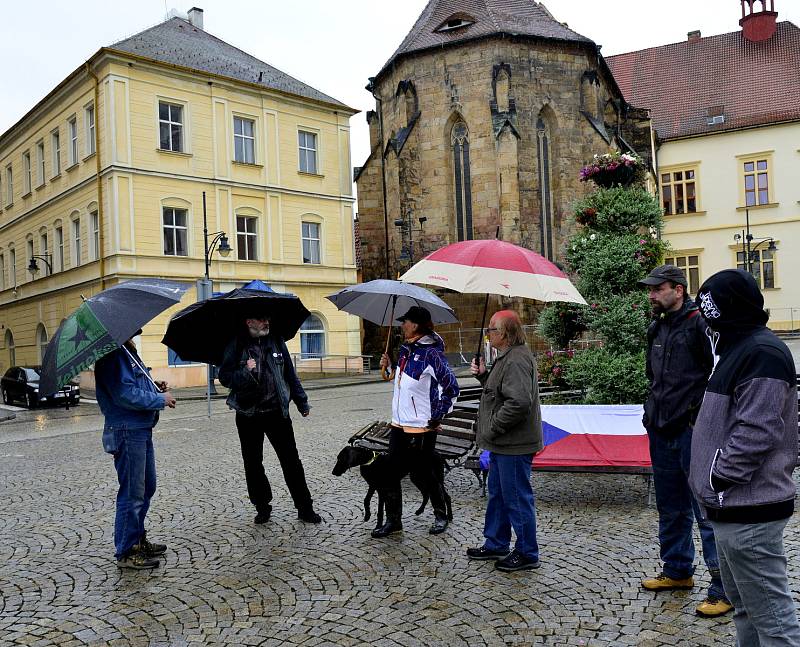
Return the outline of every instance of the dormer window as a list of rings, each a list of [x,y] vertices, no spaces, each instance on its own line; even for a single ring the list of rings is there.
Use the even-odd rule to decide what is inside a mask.
[[[711,126],[725,123],[724,106],[713,106],[708,109],[707,116],[707,125]]]
[[[467,14],[458,13],[451,16],[437,27],[434,31],[437,32],[448,32],[467,27],[475,23],[475,19]]]

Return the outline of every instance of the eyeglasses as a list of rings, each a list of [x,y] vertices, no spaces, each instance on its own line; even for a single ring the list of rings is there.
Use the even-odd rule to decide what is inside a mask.
[[[490,327],[486,329],[488,333],[489,332],[498,332],[499,330],[499,328]]]

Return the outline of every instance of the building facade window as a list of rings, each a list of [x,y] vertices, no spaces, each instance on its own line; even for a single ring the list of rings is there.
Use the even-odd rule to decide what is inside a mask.
[[[11,287],[16,288],[17,284],[16,273],[16,250],[12,248],[9,251],[9,283]]]
[[[99,259],[100,253],[99,230],[99,218],[97,210],[89,213],[90,218],[89,223],[90,227],[91,243],[91,249],[92,259],[95,260]]]
[[[188,256],[187,237],[187,209],[169,208],[165,207],[163,210],[163,225],[164,255],[177,256]]]
[[[26,152],[22,155],[23,169],[23,196],[27,195],[31,192],[32,186],[32,178],[31,157],[30,152]]]
[[[160,148],[167,151],[178,152],[184,152],[183,129],[183,106],[173,104],[165,102],[159,102],[159,134]]]
[[[682,270],[687,278],[688,285],[687,289],[690,294],[696,294],[700,286],[700,274],[699,255],[691,254],[683,254],[680,252],[675,252],[674,255],[665,258],[664,263],[676,266]]]
[[[469,133],[466,123],[459,121],[454,124],[451,133],[451,145],[453,154],[456,236],[458,241],[469,240],[473,239],[471,192],[470,154]]]
[[[36,147],[36,155],[37,177],[37,186],[42,186],[45,182],[45,150],[44,141],[38,141]]]
[[[72,221],[72,241],[73,247],[72,249],[73,267],[79,267],[82,261],[81,252],[81,243],[82,245],[81,234],[80,220],[79,218]]]
[[[42,232],[40,235],[40,255],[49,260],[48,255],[49,251],[48,244],[48,237],[46,232]],[[44,276],[48,276],[50,272],[47,264],[45,263],[40,264],[43,265],[42,269]]]
[[[63,271],[64,265],[64,249],[63,228],[60,226],[56,226],[54,230],[55,239],[54,246],[54,254],[53,263],[54,271]]]
[[[661,174],[661,181],[662,203],[665,215],[677,215],[697,212],[696,169],[680,169]]]
[[[6,290],[6,281],[5,260],[5,255],[0,253],[0,291]]]
[[[301,356],[302,359],[320,358],[325,356],[325,331],[321,320],[315,315],[311,314],[303,323],[300,328]]]
[[[749,269],[746,262],[747,252],[738,251],[736,255],[738,269],[742,269],[746,271],[751,270],[754,277],[762,290],[776,287],[775,276],[775,264],[776,252],[768,249],[758,249],[750,252],[751,256],[751,266]]]
[[[255,164],[255,124],[254,120],[238,117],[234,117],[234,158],[236,162],[251,164]]]
[[[318,170],[317,157],[317,134],[304,131],[298,131],[299,153],[299,170],[306,173],[317,174]]]
[[[37,330],[37,336],[36,334],[38,348],[39,360],[39,364],[43,363],[44,358],[48,342],[48,336],[44,325],[40,323]]]
[[[257,260],[257,218],[253,217],[249,217],[237,216],[237,252],[239,260]]]
[[[51,133],[52,161],[52,171],[53,177],[58,176],[61,172],[61,159],[60,138],[60,134],[58,128]]]
[[[770,200],[769,177],[769,159],[756,159],[742,162],[743,181],[744,185],[745,203],[746,207],[769,204]]]
[[[11,165],[6,166],[6,205],[9,206],[13,204],[13,197],[14,193],[13,182],[13,170]]]
[[[541,114],[537,120],[537,156],[539,175],[540,210],[541,214],[540,219],[541,253],[546,259],[554,260],[554,253],[553,208],[552,204],[550,130]]]
[[[69,166],[72,167],[78,163],[78,135],[77,118],[73,117],[68,120],[69,151]]]
[[[15,346],[14,338],[11,330],[7,330],[5,336],[5,344],[8,354],[9,363],[9,367],[16,365],[16,361]]]
[[[303,263],[308,264],[321,264],[320,228],[320,224],[311,222],[302,222],[302,249]]]
[[[26,269],[30,264],[33,260],[34,252],[34,243],[32,239],[26,241],[27,255],[27,262]],[[32,279],[36,277],[32,276]]]
[[[86,143],[86,152],[87,156],[95,153],[95,111],[94,104],[91,104],[85,108]]]

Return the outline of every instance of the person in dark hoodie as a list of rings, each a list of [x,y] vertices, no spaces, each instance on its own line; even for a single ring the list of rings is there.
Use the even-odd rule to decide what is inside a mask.
[[[219,371],[219,381],[231,390],[226,403],[236,411],[236,420],[249,498],[256,509],[255,524],[265,524],[270,518],[272,510],[272,491],[263,466],[263,444],[265,435],[276,453],[299,519],[308,523],[321,523],[321,516],[313,509],[313,503],[297,448],[291,419],[289,413],[289,404],[292,400],[302,416],[307,417],[310,412],[307,396],[297,376],[284,340],[280,336],[270,333],[270,317],[254,313],[243,321],[242,334],[231,340],[226,349]]]
[[[690,483],[714,529],[724,589],[733,604],[738,646],[800,646],[800,627],[788,581],[783,532],[794,510],[796,488],[792,475],[798,459],[798,422],[796,370],[789,348],[767,328],[768,314],[763,310],[764,299],[753,276],[748,271],[728,269],[712,275],[698,290],[697,303],[709,329],[709,336],[716,362],[699,412],[692,441]]]
[[[639,284],[648,288],[653,317],[647,332],[647,352],[646,371],[650,387],[644,408],[643,424],[648,433],[659,522],[660,557],[663,562],[662,572],[654,577],[642,579],[642,587],[653,592],[693,588],[695,548],[693,530],[695,519],[699,528],[703,557],[711,576],[711,583],[706,599],[695,609],[698,615],[712,617],[725,614],[733,608],[725,595],[720,575],[718,556],[711,525],[703,516],[688,484],[693,426],[713,364],[712,353],[705,334],[707,326],[687,292],[687,280],[682,270],[672,265],[663,265],[654,269]]]
[[[444,416],[452,410],[452,406],[459,393],[459,386],[444,354],[444,341],[435,333],[429,310],[423,307],[413,306],[397,320],[401,322],[404,341],[399,351],[394,384],[392,406],[392,419],[388,452],[391,464],[391,486],[383,492],[386,512],[386,524],[372,531],[372,537],[379,538],[402,530],[402,500],[401,481],[411,469],[430,476],[429,496],[434,511],[435,521],[429,530],[430,534],[440,534],[447,528],[449,521],[446,505],[444,485],[435,476],[433,461],[438,429]],[[384,353],[380,363],[382,371],[390,366],[390,358]]]

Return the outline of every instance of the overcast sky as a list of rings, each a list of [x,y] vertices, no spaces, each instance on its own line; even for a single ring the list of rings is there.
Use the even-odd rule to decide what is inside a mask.
[[[369,77],[375,75],[404,38],[428,0],[196,0],[204,11],[205,30],[362,112],[351,119],[353,166],[362,164],[368,153],[368,133],[363,112],[374,106],[364,87]],[[175,0],[70,0],[45,0],[33,3],[17,0],[0,0],[0,133],[4,132],[52,89],[97,50],[164,20],[167,9],[175,7],[184,12],[193,5],[174,5]],[[688,31],[701,29],[703,36],[739,30],[741,12],[739,0],[550,0],[544,3],[556,18],[601,45],[604,56],[684,40]],[[774,0],[780,19],[800,24],[800,0]]]

